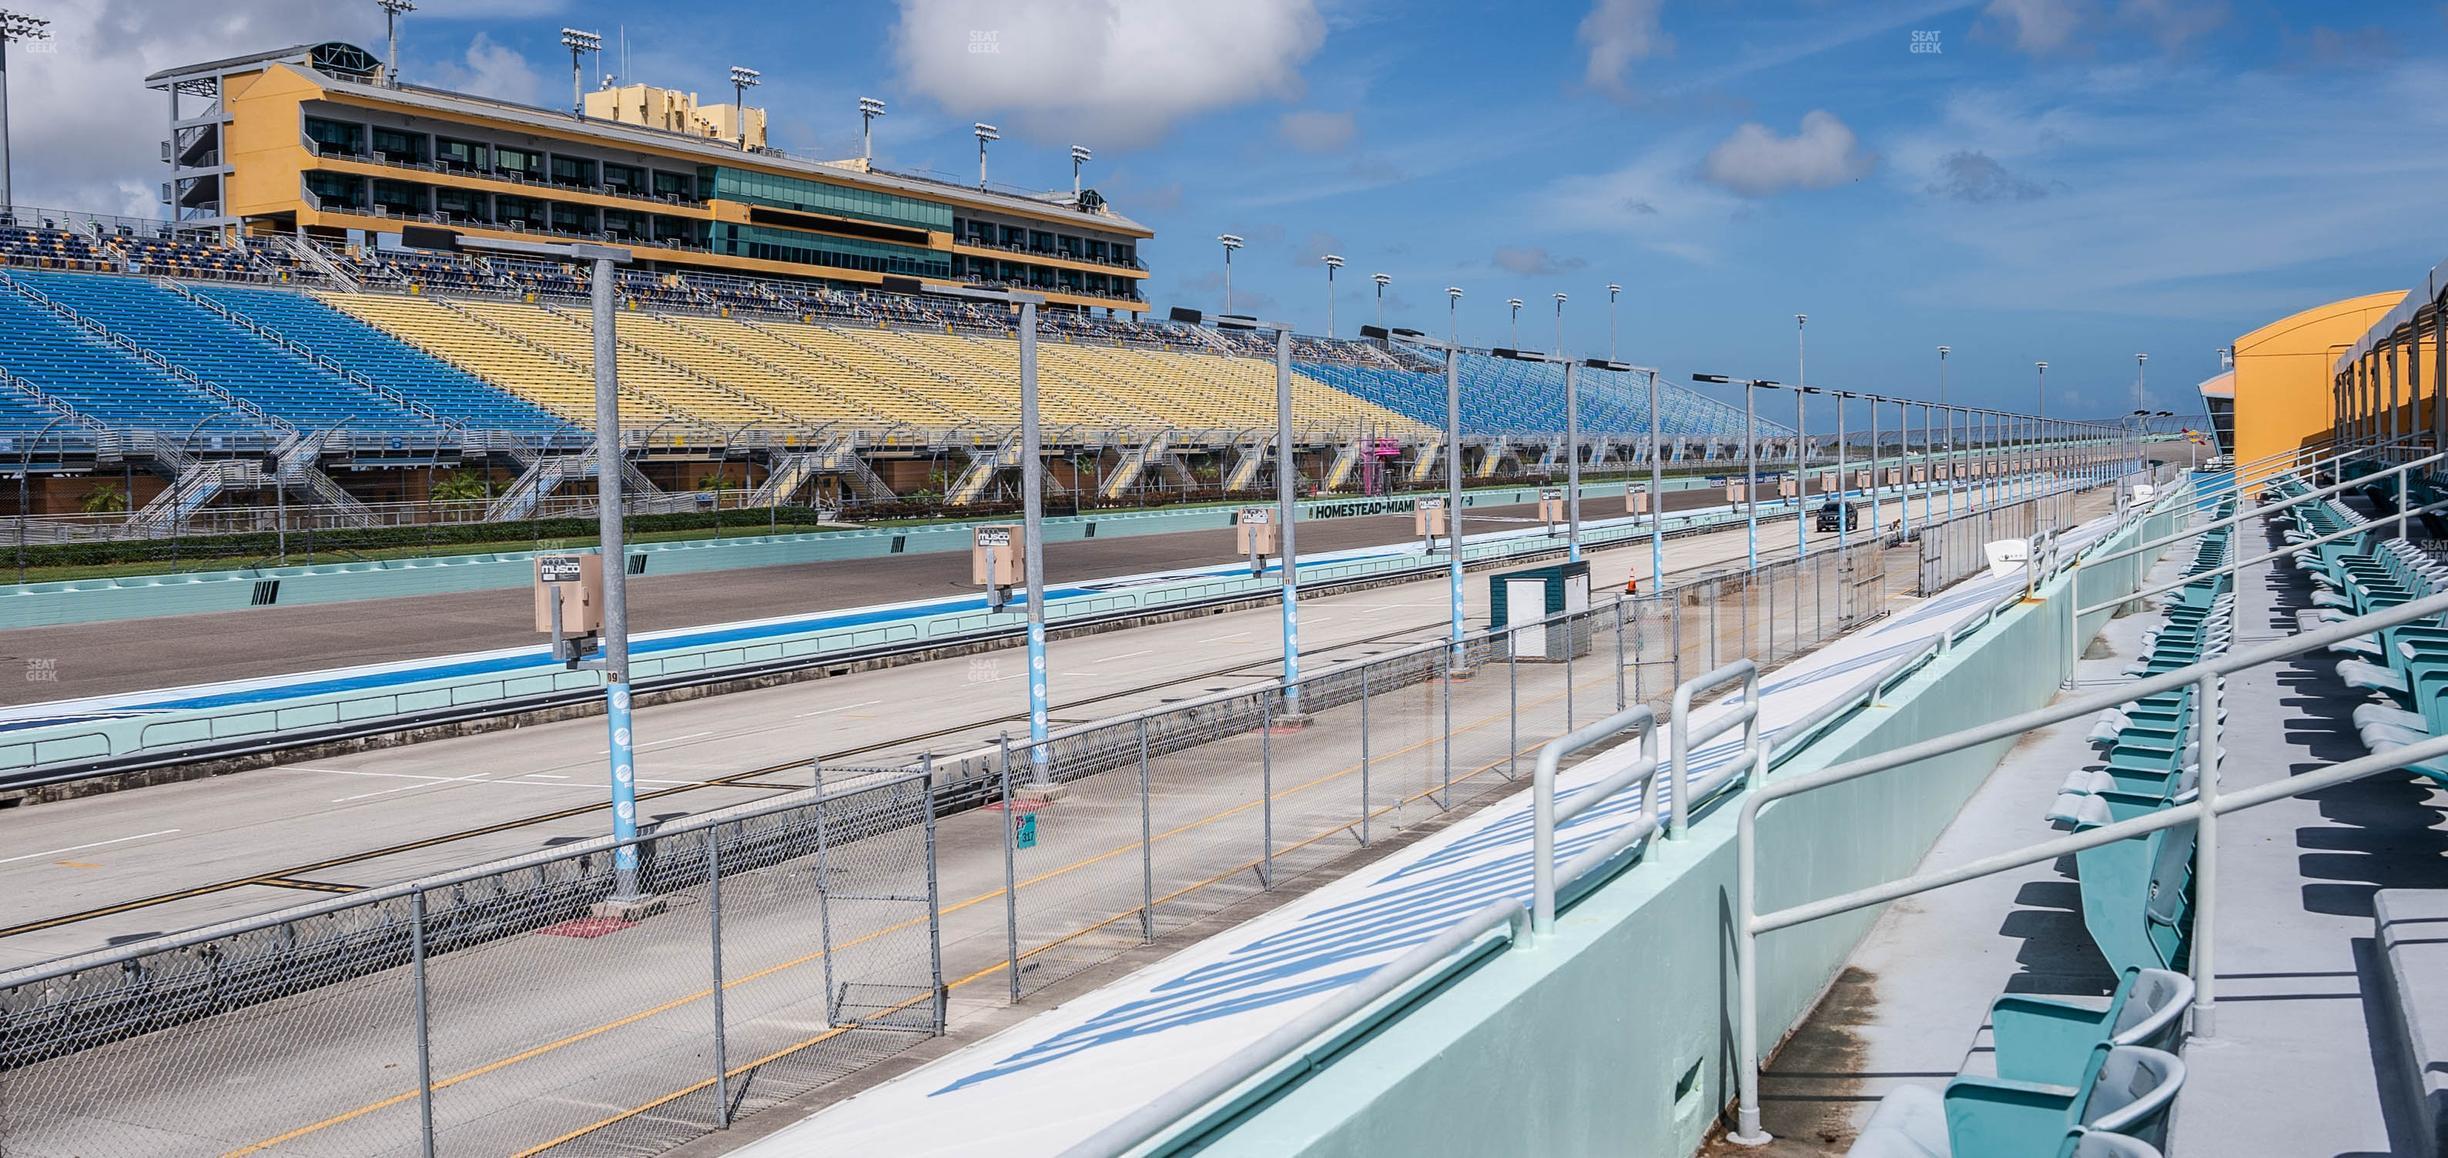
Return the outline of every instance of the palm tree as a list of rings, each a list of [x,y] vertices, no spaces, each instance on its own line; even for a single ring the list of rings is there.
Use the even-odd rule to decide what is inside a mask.
[[[86,514],[102,514],[125,513],[129,508],[129,497],[124,489],[110,484],[100,483],[88,490],[80,502],[80,509]]]
[[[491,480],[484,475],[463,469],[454,471],[435,480],[429,491],[429,501],[436,503],[461,503],[482,502],[491,498]]]

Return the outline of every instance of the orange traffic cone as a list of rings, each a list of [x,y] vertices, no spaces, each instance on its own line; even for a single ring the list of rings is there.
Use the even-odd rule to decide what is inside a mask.
[[[1639,595],[1637,571],[1632,571],[1628,575],[1624,590],[1625,595]]]

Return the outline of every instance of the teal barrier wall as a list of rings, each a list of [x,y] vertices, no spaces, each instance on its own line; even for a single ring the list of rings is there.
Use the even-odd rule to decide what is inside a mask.
[[[532,583],[532,550],[437,557],[33,583],[0,591],[0,629],[239,610],[254,606],[260,580],[278,580],[276,605],[287,606],[524,587]],[[651,576],[969,550],[972,521],[903,527],[631,545],[630,554],[646,557],[645,574]],[[1047,542],[1230,528],[1239,506],[1234,505],[1053,517],[1045,520]],[[1301,504],[1303,520],[1410,511],[1416,495],[1315,500]],[[1509,487],[1466,492],[1465,506],[1503,506],[1535,502],[1539,487]],[[1621,496],[1625,482],[1585,482],[1584,497]],[[1697,489],[1704,479],[1669,479],[1668,490]],[[1016,522],[1015,515],[976,522]]]
[[[1732,1090],[1736,809],[1723,805],[1694,824],[1686,842],[1653,841],[1645,860],[1564,912],[1552,937],[1501,952],[1215,1138],[1205,1154],[1239,1156],[1536,1155],[1689,1155],[1710,1131]],[[2002,758],[2009,740],[1782,801],[1760,817],[1762,912],[1905,876]],[[1947,654],[1936,657],[1886,697],[1778,768],[1780,776],[1811,771],[2045,705],[2056,695],[2072,581],[2062,577]],[[1770,934],[1760,947],[1762,1023],[1779,1039],[1806,1015],[1877,915],[1874,908]],[[2182,511],[2142,519],[2094,550],[2102,554],[2175,530]],[[2113,564],[2081,575],[2086,592],[2119,579]],[[2033,840],[2055,835],[2035,823]]]

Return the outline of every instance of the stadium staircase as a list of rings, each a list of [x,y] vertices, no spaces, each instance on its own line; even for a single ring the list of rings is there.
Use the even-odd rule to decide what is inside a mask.
[[[1482,454],[1476,469],[1472,473],[1472,477],[1481,480],[1493,479],[1500,474],[1505,463],[1515,457],[1507,439],[1499,437],[1493,444],[1483,447]]]
[[[1103,481],[1100,490],[1100,497],[1110,500],[1119,498],[1131,490],[1154,460],[1168,456],[1170,452],[1169,433],[1160,430],[1155,435],[1132,447]]]
[[[1225,479],[1224,488],[1231,493],[1251,490],[1256,484],[1258,476],[1271,455],[1267,438],[1259,437],[1252,440],[1236,444],[1236,458]]]
[[[311,269],[329,283],[332,288],[345,292],[362,292],[364,287],[354,273],[334,260],[321,247],[286,234],[268,234],[249,239],[254,244],[260,244],[296,264]]]
[[[1347,484],[1359,466],[1367,440],[1353,440],[1341,443],[1337,448],[1328,470],[1323,489],[1330,492],[1339,490]]]
[[[1443,454],[1448,452],[1449,446],[1442,442],[1421,444],[1407,474],[1407,484],[1414,486],[1424,485],[1432,478]]]
[[[1019,466],[1019,440],[1017,436],[1006,436],[991,451],[982,454],[972,451],[969,464],[947,489],[947,502],[953,505],[964,505],[977,501],[1005,468]]]
[[[340,431],[328,428],[309,433],[293,434],[276,445],[273,450],[275,470],[271,481],[284,491],[301,491],[310,501],[323,506],[327,517],[336,517],[353,526],[370,525],[374,520],[370,510],[325,473],[318,465],[333,439],[340,436]]]

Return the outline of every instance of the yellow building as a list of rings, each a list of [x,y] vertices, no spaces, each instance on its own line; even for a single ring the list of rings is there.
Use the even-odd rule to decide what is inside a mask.
[[[870,287],[893,275],[942,284],[995,283],[1039,290],[1056,306],[1142,311],[1140,247],[1153,232],[1111,209],[1093,189],[1027,195],[992,191],[845,162],[798,158],[762,146],[762,113],[641,86],[610,90],[582,102],[600,117],[397,83],[374,55],[356,46],[325,42],[166,70],[146,80],[171,98],[164,198],[181,227],[295,234],[332,240],[397,232],[405,222],[431,222],[480,236],[589,238],[635,246],[645,267],[820,279]]]
[[[2231,383],[2234,435],[2230,450],[2240,468],[2282,452],[2315,446],[2329,441],[2337,424],[2335,380],[2337,359],[2404,298],[2402,291],[2358,296],[2311,308],[2261,327],[2236,339]]]

